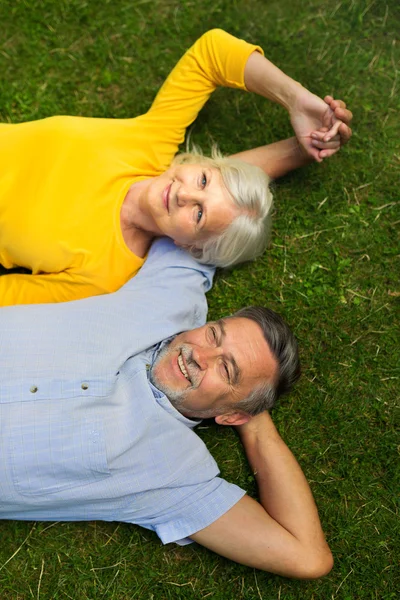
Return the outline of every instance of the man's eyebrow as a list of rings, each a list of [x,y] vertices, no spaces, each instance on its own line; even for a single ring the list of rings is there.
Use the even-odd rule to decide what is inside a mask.
[[[220,332],[220,341],[222,341],[226,336],[225,320],[224,319],[220,319],[215,323],[219,326]]]
[[[233,355],[228,353],[227,358],[231,365],[231,372],[230,383],[235,386],[239,384],[241,377],[241,372],[239,367]],[[218,325],[220,332],[220,343],[226,338],[226,334],[225,321],[224,319],[220,319],[215,323]]]

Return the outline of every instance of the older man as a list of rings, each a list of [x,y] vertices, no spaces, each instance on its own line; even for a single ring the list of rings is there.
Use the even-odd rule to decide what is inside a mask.
[[[63,304],[7,307],[0,310],[0,518],[47,520],[116,520],[135,523],[157,532],[164,543],[195,541],[231,559],[259,568],[294,577],[318,577],[329,571],[332,559],[322,532],[312,495],[298,464],[278,434],[266,410],[280,393],[290,387],[298,373],[297,345],[288,327],[278,315],[265,309],[244,309],[234,316],[204,325],[206,310],[205,292],[211,285],[212,269],[198,264],[167,240],[156,241],[140,274],[115,294]],[[240,488],[219,478],[217,465],[193,429],[199,418],[215,417],[216,423],[237,426],[259,486],[261,504],[251,499]]]

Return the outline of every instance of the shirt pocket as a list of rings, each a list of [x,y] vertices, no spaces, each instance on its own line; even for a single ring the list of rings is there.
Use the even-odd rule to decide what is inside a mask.
[[[62,418],[52,418],[51,411],[41,415],[41,419],[25,421],[30,424],[24,428],[23,420],[17,427],[12,428],[8,445],[12,479],[16,490],[23,496],[47,496],[51,494],[59,494],[71,489],[92,484],[110,476],[107,460],[105,439],[102,419],[98,416],[89,419],[75,414],[73,419],[64,414]]]

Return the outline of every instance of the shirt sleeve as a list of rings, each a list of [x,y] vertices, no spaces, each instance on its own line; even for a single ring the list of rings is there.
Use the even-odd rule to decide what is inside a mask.
[[[157,146],[159,161],[166,169],[184,139],[186,129],[196,118],[199,112],[215,89],[219,86],[225,86],[245,90],[244,75],[245,66],[249,57],[254,51],[263,52],[260,47],[237,38],[220,29],[214,29],[207,32],[197,40],[193,46],[187,51],[169,75],[156,97],[149,111],[141,118],[151,131],[153,142]]]
[[[90,377],[115,373],[128,358],[183,330],[204,325],[207,312],[207,304],[205,294],[211,286],[214,269],[198,263],[186,252],[167,239],[159,239],[153,244],[145,264],[136,276],[114,293],[63,303],[39,305],[11,306],[0,308],[0,381],[9,381],[13,378],[19,379],[22,372],[27,376],[77,377],[81,374]]]
[[[216,477],[206,483],[178,488],[172,492],[176,494],[175,500],[171,505],[171,510],[158,514],[151,520],[137,520],[131,521],[141,526],[156,532],[163,544],[175,542],[181,545],[185,545],[192,542],[190,536],[213,523],[237,503],[246,493],[243,489],[220,478]]]
[[[34,304],[38,304],[58,302],[65,302],[106,293],[108,290],[101,288],[69,271],[63,271],[58,273],[50,273],[38,275],[24,274],[19,273],[5,274],[0,276],[0,307],[16,305]]]

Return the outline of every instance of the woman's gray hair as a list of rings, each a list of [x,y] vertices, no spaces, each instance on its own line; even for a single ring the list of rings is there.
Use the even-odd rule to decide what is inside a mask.
[[[241,410],[250,415],[255,415],[272,408],[280,396],[289,392],[300,375],[300,363],[296,338],[288,325],[279,314],[268,308],[256,306],[250,306],[242,309],[233,314],[231,318],[249,318],[258,324],[270,349],[278,364],[278,375],[275,382],[266,382],[251,392],[249,396],[235,404],[235,410]]]
[[[269,188],[270,178],[258,167],[237,159],[223,156],[216,147],[212,147],[212,157],[205,157],[199,148],[194,147],[192,152],[180,154],[175,157],[173,164],[192,163],[197,163],[217,168],[221,175],[223,182],[236,205],[242,212],[225,230],[222,234],[213,237],[205,241],[201,247],[193,246],[187,250],[200,262],[221,267],[226,267],[255,258],[263,253],[267,245],[270,228],[270,215],[273,202],[273,196]]]

